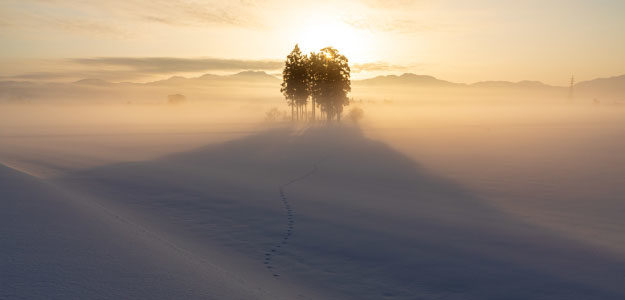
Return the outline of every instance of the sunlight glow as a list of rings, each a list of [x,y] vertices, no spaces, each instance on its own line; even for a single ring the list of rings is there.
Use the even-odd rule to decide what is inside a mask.
[[[348,57],[352,61],[361,62],[367,59],[368,43],[366,36],[366,32],[357,29],[339,20],[329,17],[323,17],[319,18],[315,17],[310,19],[303,23],[298,35],[300,40],[298,41],[300,46],[305,53],[319,50],[325,47],[331,46],[337,48],[340,52]]]

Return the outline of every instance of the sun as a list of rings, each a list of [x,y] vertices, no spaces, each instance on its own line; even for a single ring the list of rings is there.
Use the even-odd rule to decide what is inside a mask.
[[[366,52],[368,48],[368,43],[365,37],[365,33],[337,19],[323,16],[319,18],[312,18],[304,22],[297,35],[297,39],[300,47],[306,53],[319,50],[326,47],[331,46],[337,49],[343,54],[347,56],[350,61],[362,61],[366,56]]]

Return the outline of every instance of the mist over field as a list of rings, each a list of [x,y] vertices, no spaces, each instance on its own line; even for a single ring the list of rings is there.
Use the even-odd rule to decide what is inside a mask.
[[[624,204],[625,181],[625,108],[617,100],[599,105],[588,98],[567,99],[565,87],[542,90],[396,85],[356,82],[342,124],[291,123],[273,79],[256,72],[268,82],[248,81],[153,85],[63,83],[57,94],[44,92],[28,101],[5,101],[0,112],[0,160],[2,164],[3,236],[16,242],[4,251],[2,295],[5,299],[27,295],[34,298],[90,297],[260,299],[412,299],[416,298],[475,299],[495,298],[518,299],[621,299],[625,294],[621,284],[625,259]],[[356,106],[364,111],[364,117],[351,120],[349,111]],[[144,278],[129,285],[114,278]],[[43,282],[36,288],[28,288],[32,281]]]
[[[625,76],[624,1],[365,0],[317,1],[125,0],[87,1],[4,0],[0,14],[0,299],[222,299],[485,300],[625,300]]]

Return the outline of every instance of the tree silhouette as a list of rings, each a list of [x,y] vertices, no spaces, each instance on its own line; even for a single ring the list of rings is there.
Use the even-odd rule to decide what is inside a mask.
[[[335,120],[340,121],[342,112],[344,106],[350,104],[347,95],[351,90],[350,69],[347,58],[336,49],[331,47],[322,48],[318,53],[311,53],[309,58],[310,72],[310,89],[313,100],[320,106],[322,112],[328,121]]]
[[[281,91],[284,95],[289,106],[291,106],[292,118],[293,120],[295,114],[299,121],[299,119],[304,117],[304,111],[303,109],[307,103],[309,95],[309,61],[307,56],[302,54],[297,43],[293,50],[287,57],[283,71],[283,81],[281,87]]]
[[[283,73],[283,81],[281,90],[292,109],[292,120],[296,114],[298,120],[304,117],[308,118],[307,107],[308,97],[311,96],[312,102],[312,120],[316,120],[316,107],[319,106],[322,115],[327,121],[336,120],[340,121],[343,107],[349,104],[347,94],[351,91],[350,70],[348,59],[333,47],[326,47],[317,52],[311,52],[309,56],[303,55],[296,44],[293,50],[287,57]]]

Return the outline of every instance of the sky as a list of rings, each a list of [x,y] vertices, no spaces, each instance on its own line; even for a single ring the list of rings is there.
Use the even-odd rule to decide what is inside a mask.
[[[147,81],[176,75],[191,76],[207,73],[223,74],[246,70],[262,70],[272,74],[280,74],[281,62],[297,42],[307,53],[331,45],[350,58],[353,79],[409,72],[434,76],[445,80],[468,83],[487,80],[537,80],[556,85],[566,85],[573,73],[579,81],[625,74],[625,1],[621,0],[537,0],[515,1],[480,0],[399,0],[309,1],[241,0],[237,1],[187,0],[109,0],[105,1],[73,0],[0,0],[0,79],[67,81],[83,78],[99,78],[114,81]]]

